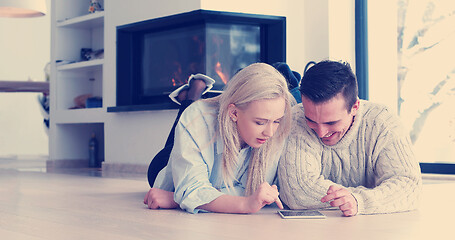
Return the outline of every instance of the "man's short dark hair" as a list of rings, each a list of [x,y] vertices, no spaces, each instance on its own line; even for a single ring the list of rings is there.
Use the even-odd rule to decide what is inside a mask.
[[[341,92],[346,102],[346,107],[349,112],[357,100],[358,96],[358,87],[356,78],[349,64],[344,62],[340,62],[324,60],[311,67],[305,72],[301,81],[300,90],[301,94],[316,104],[325,102],[331,99]]]

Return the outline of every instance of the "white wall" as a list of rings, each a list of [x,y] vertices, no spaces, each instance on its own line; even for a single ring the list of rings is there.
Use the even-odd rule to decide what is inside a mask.
[[[398,95],[397,72],[397,5],[396,1],[368,1],[368,31],[369,47],[368,51],[369,57],[369,100],[387,105],[397,113],[397,99]]]
[[[117,113],[109,113],[105,122],[105,163],[120,163],[149,164],[151,159],[163,146],[171,127],[176,114],[176,110],[163,110],[159,111],[149,111]],[[169,15],[191,11],[196,9],[200,9],[200,1],[196,0],[177,0],[167,1],[147,0],[135,1],[132,5],[130,1],[118,0],[111,0],[105,4],[106,13],[105,18],[105,65],[103,91],[105,106],[115,106],[116,102],[116,27],[122,25]]]
[[[9,81],[25,81],[29,78],[39,81],[44,81],[45,77],[44,72],[44,67],[50,60],[50,15],[43,16],[45,17],[29,18],[0,18],[0,80]],[[38,93],[4,93],[0,92],[0,157],[5,156],[42,155],[48,155],[48,137],[43,126],[43,118],[40,112],[37,97]],[[48,13],[50,6],[50,0],[47,0]]]
[[[349,62],[354,72],[355,72],[355,0],[338,0],[336,1],[330,1],[328,7],[328,38],[329,44],[328,48],[329,54],[331,60]]]

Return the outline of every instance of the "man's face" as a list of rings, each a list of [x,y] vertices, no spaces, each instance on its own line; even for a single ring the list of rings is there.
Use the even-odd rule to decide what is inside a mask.
[[[344,98],[341,93],[340,93],[328,101],[323,103],[316,104],[302,95],[302,103],[304,108],[306,121],[309,127],[314,131],[324,144],[331,146],[339,142],[349,129],[357,112],[359,105],[359,100],[356,101],[350,112],[347,111]]]

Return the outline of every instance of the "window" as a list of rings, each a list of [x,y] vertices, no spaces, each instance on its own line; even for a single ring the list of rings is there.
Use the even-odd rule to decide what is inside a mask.
[[[404,123],[409,129],[410,137],[414,145],[416,154],[421,164],[422,172],[431,173],[446,173],[455,174],[455,63],[452,59],[455,54],[455,0],[398,0],[387,3],[380,1],[382,5],[395,4],[395,6],[386,6],[389,10],[378,11],[378,6],[368,6],[368,21],[374,22],[368,25],[368,32],[381,32],[380,39],[386,42],[393,38],[396,42],[395,59],[391,57],[393,53],[385,58],[373,53],[378,50],[384,52],[391,51],[390,47],[384,49],[376,34],[374,38],[369,33],[370,84],[370,92],[377,92],[369,95],[386,95],[395,102],[397,112]],[[392,87],[397,89],[396,94],[390,94],[390,90],[375,90],[371,85],[376,84],[382,80],[374,77],[374,72],[382,72],[396,72],[396,86]],[[392,19],[395,24],[395,29],[391,30],[388,22]],[[395,11],[396,19],[388,12],[391,8]],[[379,4],[374,1],[367,1],[372,4]],[[375,96],[369,99],[374,101]],[[383,28],[389,28],[388,32]],[[382,65],[379,69],[377,65]],[[392,68],[395,63],[395,69]]]
[[[451,0],[399,0],[397,8],[398,12],[397,30],[398,50],[398,113],[406,125],[410,126],[410,136],[421,162],[432,163],[455,163],[455,62],[451,60],[455,53],[455,2]]]

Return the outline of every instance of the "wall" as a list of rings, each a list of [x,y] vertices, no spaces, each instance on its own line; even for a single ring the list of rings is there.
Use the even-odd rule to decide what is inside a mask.
[[[115,43],[116,35],[115,30],[117,26],[153,18],[200,9],[274,15],[287,16],[287,62],[293,70],[302,73],[307,61],[318,61],[329,58],[330,54],[329,22],[328,13],[329,1],[297,0],[269,1],[265,4],[262,0],[246,1],[235,0],[229,1],[190,0],[156,1],[134,1],[133,5],[129,1],[117,0],[110,0],[106,6],[105,27],[105,39],[109,40],[105,44],[105,69],[104,95],[107,106],[115,106],[115,95],[116,89],[115,82],[116,56]],[[105,123],[105,154],[106,164],[128,163],[148,165],[150,160],[163,146],[176,114],[176,110],[161,110],[157,111],[131,112],[127,113],[108,113]],[[333,46],[331,51],[338,54],[337,47],[349,52],[351,47],[338,43]],[[347,4],[353,0],[347,0]]]
[[[394,1],[369,1],[368,12],[369,66],[369,100],[387,105],[391,109],[396,112],[398,108],[397,103],[398,92],[397,75],[397,15],[397,3]]]
[[[329,55],[331,60],[344,61],[349,62],[355,73],[355,23],[355,0],[339,0],[337,1],[330,1],[328,8],[328,17],[328,47]]]
[[[7,81],[25,81],[31,79],[38,81],[44,81],[45,77],[44,70],[45,65],[50,61],[50,17],[48,13],[46,16],[35,18],[0,18],[0,80]],[[43,119],[37,99],[38,93],[2,93],[0,95],[0,157],[12,157],[28,155],[48,155],[48,138],[43,125]],[[50,12],[50,0],[46,0],[48,12]]]
[[[158,111],[127,112],[123,113],[108,113],[105,123],[105,161],[107,164],[114,163],[124,163],[143,164],[148,165],[151,159],[163,146],[173,122],[176,114],[176,110],[162,110]],[[115,106],[116,102],[116,58],[116,27],[122,25],[169,15],[191,11],[196,9],[200,9],[200,1],[194,0],[152,1],[148,0],[134,1],[134,5],[130,1],[118,0],[110,0],[105,6],[106,11],[105,20],[105,58],[105,65],[103,91],[105,106]]]

